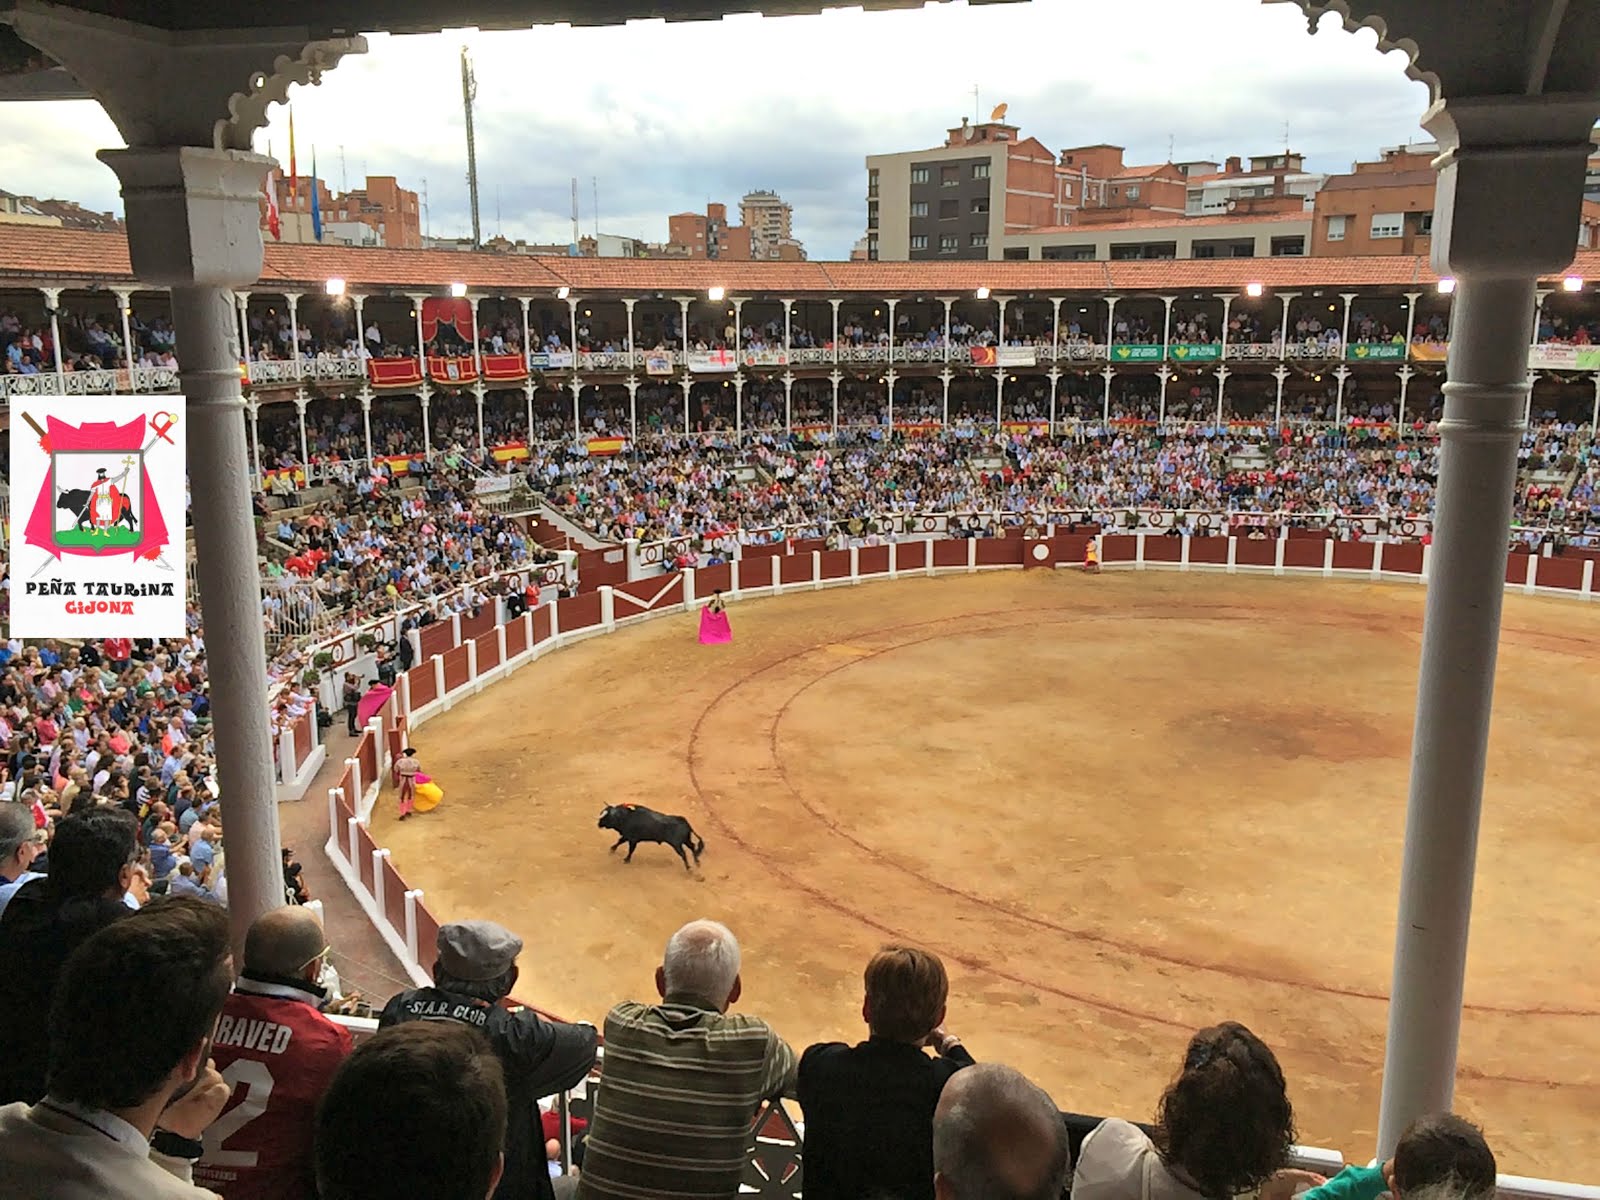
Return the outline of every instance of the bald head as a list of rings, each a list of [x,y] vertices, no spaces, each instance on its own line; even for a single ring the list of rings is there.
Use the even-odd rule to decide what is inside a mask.
[[[297,906],[286,906],[271,910],[256,919],[247,933],[244,955],[245,969],[253,973],[286,977],[305,977],[314,960],[318,959],[326,945],[324,930],[313,911]]]
[[[1016,1070],[999,1064],[982,1063],[957,1071],[944,1086],[934,1115],[933,1146],[936,1200],[1057,1200],[1064,1188],[1070,1161],[1066,1127],[1053,1100]]]
[[[738,998],[741,953],[737,940],[727,927],[717,922],[701,919],[682,926],[669,940],[658,975],[658,987],[663,995],[680,994],[707,1001],[724,1009]]]

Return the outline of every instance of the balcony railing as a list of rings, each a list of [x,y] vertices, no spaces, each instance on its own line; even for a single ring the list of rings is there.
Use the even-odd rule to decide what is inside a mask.
[[[142,392],[170,392],[178,389],[178,369],[166,367],[141,367],[131,370],[106,370],[39,373],[32,375],[0,375],[0,396],[11,397],[51,395],[83,396],[108,395],[135,390]]]
[[[305,360],[261,360],[250,362],[247,369],[248,381],[253,386],[307,382],[358,382],[366,377],[366,367],[361,359],[327,358]]]

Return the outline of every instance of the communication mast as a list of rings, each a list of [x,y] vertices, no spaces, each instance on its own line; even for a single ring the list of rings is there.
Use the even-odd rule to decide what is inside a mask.
[[[478,176],[476,162],[473,110],[477,87],[468,48],[464,45],[461,50],[461,67],[467,154],[467,174],[472,226],[472,244],[475,249],[481,247],[481,235]]]

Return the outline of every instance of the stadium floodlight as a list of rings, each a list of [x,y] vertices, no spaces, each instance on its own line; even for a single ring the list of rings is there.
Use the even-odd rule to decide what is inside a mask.
[[[331,297],[339,297],[344,295],[346,290],[346,284],[344,279],[335,277],[327,280],[325,284],[325,290],[327,295]]]
[[[1245,293],[1248,297],[1255,298],[1262,297],[1264,289],[1260,282],[1249,282],[1245,288]]]
[[[565,300],[569,298],[570,294],[570,286],[562,285],[556,291],[557,298],[561,300]]]
[[[1437,282],[1436,289],[1439,294],[1451,294],[1455,290],[1456,282],[1452,277],[1446,277],[1441,279]]]
[[[1570,292],[1577,292],[1582,290],[1584,281],[1581,276],[1571,275],[1564,277],[1562,286],[1565,291]]]
[[[713,286],[708,288],[707,293],[708,299],[713,302],[719,302],[724,300],[726,295],[726,289],[722,286]]]
[[[975,292],[975,298],[981,301],[989,299],[991,294],[989,286],[979,286]]]
[[[463,298],[467,296],[468,292],[467,285],[461,282],[453,282],[450,286],[450,292],[453,298]]]

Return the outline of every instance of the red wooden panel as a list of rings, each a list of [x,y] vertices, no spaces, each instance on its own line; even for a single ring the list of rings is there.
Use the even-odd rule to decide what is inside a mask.
[[[478,636],[475,640],[477,651],[477,667],[480,674],[488,671],[500,665],[500,654],[497,634],[492,630]]]
[[[354,804],[359,798],[353,795],[353,773],[349,767],[345,766],[340,775],[333,786],[341,791],[346,798],[348,807],[352,810],[346,815],[354,816]]]
[[[1324,544],[1326,539],[1299,538],[1291,537],[1285,544],[1285,565],[1289,567],[1312,568],[1321,568],[1324,564]]]
[[[898,570],[903,571],[921,570],[927,566],[930,543],[922,540],[914,540],[896,543],[894,547],[895,563]]]
[[[404,894],[407,889],[405,882],[394,868],[388,859],[384,859],[382,866],[384,885],[384,913],[393,929],[403,938],[405,931],[405,911]]]
[[[741,550],[741,558],[746,559],[770,557],[775,554],[783,554],[787,548],[784,542],[744,546]]]
[[[1581,591],[1583,570],[1583,561],[1564,556],[1559,557],[1541,558],[1538,563],[1536,585],[1543,587],[1552,587]]]
[[[514,657],[524,652],[528,645],[528,633],[526,621],[520,618],[510,622],[505,626],[506,632],[506,650],[508,658]]]
[[[1235,562],[1241,565],[1260,567],[1270,567],[1275,565],[1276,541],[1271,539],[1263,540],[1251,540],[1245,537],[1237,537],[1235,541]]]
[[[1144,557],[1147,562],[1176,563],[1182,559],[1182,542],[1180,538],[1161,535],[1146,536],[1144,547]]]
[[[1373,544],[1368,542],[1338,541],[1334,543],[1333,564],[1336,569],[1370,570],[1373,562]]]
[[[424,662],[433,656],[443,653],[454,645],[452,622],[442,619],[420,629],[420,639],[422,650],[421,657]]]
[[[463,643],[467,640],[477,638],[494,627],[495,605],[491,603],[485,603],[480,608],[476,616],[466,613],[462,615],[460,623]]]
[[[819,538],[796,539],[789,543],[791,553],[795,555],[808,555],[813,552],[825,549],[826,545],[825,539]]]
[[[1384,545],[1382,565],[1383,570],[1415,574],[1421,574],[1424,552],[1424,547],[1419,543],[1388,543]]]
[[[805,582],[812,580],[813,560],[810,553],[783,556],[780,560],[781,568],[780,578],[783,583],[790,584]]]
[[[579,567],[578,589],[582,592],[592,592],[600,586],[605,585],[615,586],[627,581],[627,565],[625,559],[612,563],[606,562],[597,555],[597,560],[591,565]]]
[[[306,713],[296,720],[293,727],[296,763],[303,764],[309,756],[313,747],[313,722],[315,718],[314,713]]]
[[[356,756],[360,765],[362,786],[368,789],[378,778],[378,744],[370,731],[364,731],[361,737]]]
[[[1005,538],[983,538],[977,540],[977,561],[981,565],[1021,564],[1022,539],[1016,536]]]
[[[356,851],[357,861],[353,864],[356,868],[361,882],[370,895],[374,890],[372,854],[377,848],[367,829],[358,825],[356,835]]]
[[[1084,561],[1086,547],[1091,538],[1088,534],[1062,533],[1049,539],[1052,552],[1052,562],[1080,564]]]
[[[434,671],[431,661],[410,669],[408,673],[411,706],[414,710],[437,699]]]
[[[469,670],[466,647],[462,646],[449,651],[444,657],[444,679],[446,694],[453,692],[467,683],[469,679]]]
[[[1326,541],[1331,536],[1329,531],[1325,529],[1310,529],[1291,525],[1288,529],[1288,536],[1290,540],[1309,540]]]
[[[554,605],[547,604],[533,611],[533,627],[535,644],[550,639],[551,611]]]
[[[860,547],[858,554],[858,565],[859,573],[864,576],[870,574],[882,574],[888,572],[889,550],[887,546]]]
[[[1505,573],[1505,579],[1507,583],[1520,585],[1526,583],[1529,555],[1526,551],[1513,551],[1508,555]]]
[[[437,945],[440,923],[422,902],[417,905],[417,952],[420,965],[431,972],[437,958]]]
[[[696,573],[696,592],[701,595],[709,595],[715,591],[727,591],[731,589],[732,581],[732,568],[728,563],[700,568]],[[681,592],[672,598],[672,603],[681,600]]]
[[[1106,563],[1135,561],[1137,552],[1137,537],[1130,535],[1107,534],[1102,539],[1102,562]]]
[[[600,621],[600,603],[598,594],[591,592],[559,601],[559,622],[562,632],[568,632],[597,625]]]
[[[1189,562],[1215,565],[1226,563],[1228,552],[1228,539],[1221,537],[1196,537],[1189,540]]]
[[[964,539],[946,539],[934,542],[935,567],[954,567],[965,566],[968,561],[968,541]]]
[[[821,557],[821,576],[825,579],[849,578],[850,573],[850,564],[851,556],[848,550],[824,551]]]

